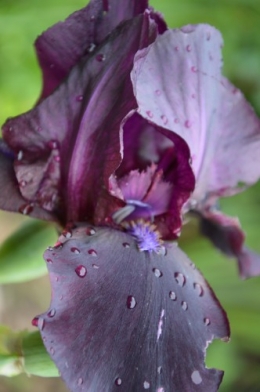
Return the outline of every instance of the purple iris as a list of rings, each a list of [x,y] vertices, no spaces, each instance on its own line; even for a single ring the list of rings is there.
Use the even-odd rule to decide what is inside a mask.
[[[147,390],[159,392],[181,391],[217,391],[224,372],[204,367],[206,348],[214,338],[229,339],[229,326],[225,312],[201,274],[174,242],[180,234],[184,212],[193,211],[201,217],[203,231],[226,253],[237,256],[243,266],[241,253],[248,255],[243,247],[243,236],[238,224],[214,209],[216,198],[235,192],[239,181],[250,184],[260,178],[255,163],[260,142],[260,122],[242,96],[221,75],[220,47],[222,43],[219,33],[208,25],[187,26],[179,30],[168,30],[161,16],[152,10],[144,0],[92,0],[88,6],[46,31],[35,43],[43,74],[43,92],[37,105],[29,112],[7,121],[3,128],[4,142],[0,143],[1,176],[0,208],[58,222],[63,230],[56,244],[45,252],[52,288],[51,307],[32,322],[39,327],[46,347],[71,391],[122,391],[127,392]],[[247,260],[245,276],[259,272],[258,255]]]

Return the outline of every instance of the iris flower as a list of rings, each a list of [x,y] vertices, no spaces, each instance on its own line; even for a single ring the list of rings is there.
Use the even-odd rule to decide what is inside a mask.
[[[180,29],[169,30],[160,14],[151,9],[146,0],[92,0],[87,7],[71,15],[66,21],[54,25],[36,40],[36,49],[43,74],[43,89],[39,101],[32,110],[6,122],[0,147],[1,190],[0,205],[2,209],[21,212],[37,218],[56,221],[62,231],[56,244],[46,250],[44,256],[47,263],[52,289],[50,309],[33,319],[33,324],[39,327],[45,345],[70,390],[74,392],[87,391],[107,392],[120,390],[127,392],[148,390],[157,392],[216,391],[221,383],[223,371],[205,368],[206,349],[214,338],[228,340],[230,332],[226,314],[202,275],[177,245],[184,214],[190,211],[201,218],[203,232],[223,251],[238,258],[241,274],[245,277],[260,273],[258,256],[243,247],[244,236],[237,221],[224,215],[216,209],[218,198],[238,192],[240,183],[251,185],[259,179],[260,173],[257,154],[260,148],[260,122],[240,92],[221,76],[221,54],[222,38],[218,31],[207,25],[186,26]]]

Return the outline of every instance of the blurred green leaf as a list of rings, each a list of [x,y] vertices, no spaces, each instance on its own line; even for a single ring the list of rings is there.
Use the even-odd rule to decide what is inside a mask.
[[[34,220],[23,225],[2,244],[0,248],[0,284],[13,283],[27,281],[42,276],[48,272],[43,258],[43,252],[49,245],[54,243],[57,237],[54,227],[47,223]]]
[[[26,373],[43,377],[59,377],[59,373],[57,368],[44,347],[40,333],[37,331],[28,334],[24,338],[22,342],[22,351],[24,359],[24,369]]]

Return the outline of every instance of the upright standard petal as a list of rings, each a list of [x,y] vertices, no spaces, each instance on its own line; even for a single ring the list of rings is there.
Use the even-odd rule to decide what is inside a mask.
[[[3,128],[3,134],[7,143],[17,155],[17,161],[15,166],[16,176],[25,186],[19,188],[25,199],[57,215],[62,223],[72,220],[83,221],[95,217],[96,221],[102,220],[113,203],[108,203],[109,194],[106,190],[108,178],[118,166],[121,160],[120,133],[121,122],[130,111],[136,108],[136,103],[132,90],[130,78],[134,55],[137,51],[153,42],[157,34],[157,26],[147,13],[120,25],[99,48],[99,52],[83,59],[72,71],[68,79],[50,96],[30,112],[8,121]]]
[[[204,360],[207,346],[215,338],[227,339],[229,335],[229,327],[225,313],[206,282],[190,261],[178,248],[176,244],[169,244],[166,252],[159,254],[152,252],[140,252],[134,238],[127,233],[106,228],[98,228],[86,226],[78,226],[72,230],[70,239],[53,248],[46,251],[45,256],[49,270],[52,288],[52,298],[49,310],[33,320],[33,324],[38,326],[47,349],[58,367],[69,389],[74,392],[83,391],[93,391],[107,392],[121,390],[125,392],[148,390],[160,392],[165,391],[187,392],[202,391],[212,392],[217,391],[223,375],[219,370],[205,368]]]
[[[260,176],[259,154],[260,148],[260,121],[255,114],[240,92],[225,79],[221,75],[222,60],[221,55],[222,39],[220,33],[212,27],[207,25],[189,26],[176,30],[168,31],[161,36],[150,46],[137,54],[132,75],[133,84],[139,107],[139,113],[145,118],[149,118],[149,113],[153,114],[152,121],[159,125],[164,126],[184,138],[191,150],[192,164],[196,179],[196,187],[192,198],[200,202],[210,193],[219,196],[228,195],[235,192],[240,183],[252,184],[258,180]]]
[[[74,65],[84,56],[89,55],[96,50],[105,38],[121,23],[145,12],[148,7],[148,0],[91,0],[89,4],[84,8],[72,14],[63,22],[57,23],[41,35],[37,40],[35,44],[38,58],[43,74],[43,85],[42,98],[48,96],[62,82]],[[166,27],[162,18],[157,14],[152,11],[152,16],[156,21],[160,31],[164,31]]]

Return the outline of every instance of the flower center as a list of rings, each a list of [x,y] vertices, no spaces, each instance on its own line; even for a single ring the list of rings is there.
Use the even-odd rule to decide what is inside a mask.
[[[141,219],[136,220],[138,221],[132,221],[124,223],[123,226],[129,234],[135,238],[137,243],[138,249],[141,251],[146,251],[150,252],[154,251],[158,254],[165,254],[165,247],[163,246],[163,242],[157,229],[155,225],[149,222],[145,221]]]

